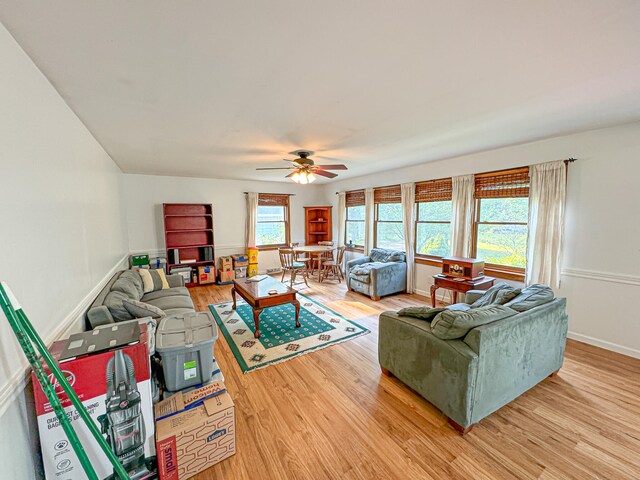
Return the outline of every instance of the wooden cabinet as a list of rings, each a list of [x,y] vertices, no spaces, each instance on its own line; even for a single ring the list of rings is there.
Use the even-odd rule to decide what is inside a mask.
[[[211,204],[163,204],[164,229],[165,233],[165,242],[167,253],[167,270],[170,274],[172,267],[183,266],[189,266],[197,270],[197,266],[215,266],[213,212]],[[197,284],[188,282],[186,286],[193,286]]]
[[[332,241],[332,206],[305,206],[305,241],[306,245],[314,245],[321,241]]]

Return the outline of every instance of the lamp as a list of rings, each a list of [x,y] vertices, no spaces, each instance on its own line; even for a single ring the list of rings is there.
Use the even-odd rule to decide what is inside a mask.
[[[311,183],[315,181],[316,180],[316,176],[312,173],[310,171],[308,174],[307,172],[307,177],[308,183]]]
[[[300,172],[295,172],[291,177],[292,181],[293,181],[300,184],[308,184],[314,182],[317,178],[313,173],[305,171],[298,171]]]
[[[294,182],[299,183],[300,183],[300,174],[299,172],[295,172],[292,176],[291,178]]]
[[[300,172],[299,179],[298,183],[303,184],[308,184],[309,182],[308,177],[308,173],[303,171],[304,172]]]

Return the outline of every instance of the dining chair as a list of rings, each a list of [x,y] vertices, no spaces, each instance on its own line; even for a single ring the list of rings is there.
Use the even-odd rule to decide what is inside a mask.
[[[342,246],[337,249],[337,253],[335,261],[332,259],[324,261],[322,264],[322,269],[320,275],[319,281],[322,282],[330,275],[334,275],[338,280],[339,283],[344,279],[344,275],[342,269],[342,267],[346,246]]]
[[[307,281],[309,273],[308,275],[307,263],[303,262],[298,262],[295,258],[295,252],[290,248],[278,248],[281,266],[283,271],[281,281],[284,282],[285,273],[288,271],[290,274],[290,285],[292,289],[298,272],[301,272],[303,280],[307,287],[310,287]]]
[[[312,259],[308,255],[307,257],[305,252],[296,251],[295,248],[300,246],[300,242],[292,242],[289,244],[290,248],[294,250],[294,257],[296,262],[306,263],[306,268],[309,269],[309,264]]]

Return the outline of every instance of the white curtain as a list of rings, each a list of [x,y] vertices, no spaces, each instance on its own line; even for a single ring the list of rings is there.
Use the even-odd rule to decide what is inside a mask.
[[[474,192],[474,175],[464,175],[452,178],[452,210],[451,233],[451,253],[453,256],[466,257],[470,256],[471,232],[472,232]]]
[[[406,293],[414,293],[415,289],[415,285],[414,272],[415,268],[414,259],[415,255],[414,248],[415,216],[415,183],[407,183],[401,185],[401,191],[403,218],[404,239],[406,256],[407,268]]]
[[[246,247],[256,247],[257,214],[258,206],[258,198],[259,194],[256,192],[248,192],[246,195],[247,210],[246,221]]]
[[[346,211],[346,192],[338,192],[338,233],[337,246],[339,247],[345,245]]]
[[[367,188],[365,191],[365,230],[364,253],[365,255],[369,255],[374,243],[374,211],[375,207],[374,202],[374,188]]]
[[[526,285],[540,283],[556,288],[560,286],[560,274],[564,224],[566,189],[566,166],[563,160],[529,166],[530,183],[529,206],[529,231],[527,251]]]

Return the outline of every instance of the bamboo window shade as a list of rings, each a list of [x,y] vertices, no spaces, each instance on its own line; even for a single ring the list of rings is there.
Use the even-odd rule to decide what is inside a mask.
[[[288,206],[289,202],[289,194],[264,194],[260,193],[258,199],[258,206]]]
[[[444,179],[440,179],[417,183],[415,189],[415,202],[423,202],[446,201],[452,199],[452,178],[446,178]]]
[[[401,188],[399,184],[395,186],[376,188],[374,191],[374,203],[378,204],[385,203],[401,203]]]
[[[514,169],[475,175],[474,184],[475,182],[475,198],[498,198],[525,197],[529,197],[529,167]]]
[[[359,206],[365,205],[365,195],[364,190],[358,190],[356,191],[352,191],[346,192],[345,197],[345,201],[346,207],[350,207]]]

